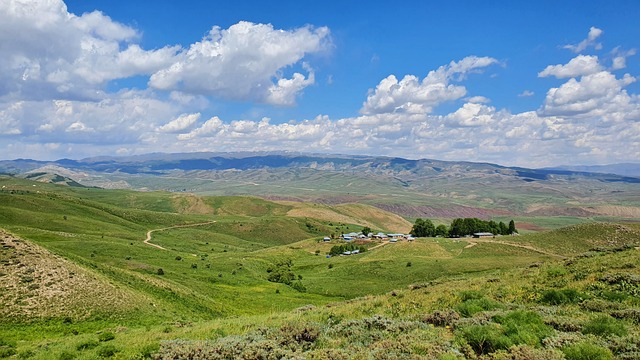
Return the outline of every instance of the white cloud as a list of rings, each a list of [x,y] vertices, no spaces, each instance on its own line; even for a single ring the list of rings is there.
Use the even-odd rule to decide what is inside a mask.
[[[0,66],[3,70],[0,74],[0,98],[11,99],[37,100],[90,98],[98,100],[104,98],[103,87],[108,81],[138,75],[148,75],[170,64],[180,47],[168,47],[147,51],[132,43],[140,37],[135,29],[118,23],[97,11],[77,16],[68,12],[64,3],[60,0],[34,1],[7,0],[0,3]]]
[[[163,125],[158,128],[158,131],[168,133],[177,133],[184,130],[191,128],[199,119],[202,115],[199,113],[192,114],[182,114],[175,119],[166,124]]]
[[[599,64],[599,60],[597,56],[591,56],[579,55],[572,59],[566,65],[549,65],[542,71],[538,73],[538,77],[544,77],[553,76],[557,78],[569,78],[592,74],[603,70],[603,67]]]
[[[282,123],[265,118],[258,120],[211,117],[205,121],[200,113],[216,111],[216,104],[208,96],[257,101],[277,105],[292,105],[305,88],[315,83],[315,72],[305,62],[309,55],[325,50],[330,40],[328,29],[308,27],[285,31],[275,29],[270,25],[239,23],[225,30],[216,27],[203,40],[184,49],[169,46],[147,52],[136,44],[141,35],[137,30],[118,23],[98,12],[77,16],[69,13],[62,2],[53,0],[28,2],[11,0],[0,3],[0,153],[6,158],[29,156],[39,158],[81,157],[103,154],[135,154],[151,152],[285,150],[384,155],[451,160],[487,161],[528,166],[543,166],[564,163],[568,157],[577,163],[637,161],[640,157],[640,99],[626,90],[637,79],[630,75],[614,75],[611,71],[622,69],[635,50],[611,52],[612,65],[607,71],[597,57],[580,55],[563,65],[547,66],[539,75],[563,79],[548,91],[538,111],[514,113],[488,105],[489,99],[481,94],[469,96],[463,82],[469,74],[480,72],[498,61],[492,58],[471,56],[430,71],[424,79],[409,75],[399,79],[392,75],[382,79],[366,98],[358,116],[334,119],[322,114],[312,119]],[[151,89],[109,93],[105,85],[111,80],[135,75],[151,75]],[[575,50],[597,45],[601,31],[593,27],[588,39],[569,48]],[[443,115],[433,115],[433,109],[444,102],[465,101]],[[518,96],[533,96],[533,91],[525,90]]]
[[[180,55],[172,65],[152,74],[149,84],[154,88],[166,90],[180,90],[188,93],[210,95],[229,99],[258,101],[280,105],[292,105],[301,90],[314,82],[313,72],[308,70],[309,76],[296,72],[288,79],[281,74],[283,70],[299,63],[306,55],[326,50],[329,44],[329,31],[327,27],[313,28],[308,26],[289,31],[275,29],[269,24],[256,24],[248,22],[240,22],[224,30],[218,27],[213,27],[209,34],[199,42],[192,44],[188,50]]]
[[[466,95],[466,87],[459,85],[451,85],[450,81],[461,81],[470,73],[478,72],[483,68],[496,63],[495,59],[487,57],[481,57],[469,56],[458,62],[452,61],[449,65],[443,66],[429,73],[421,82],[417,76],[407,75],[399,82],[394,75],[390,75],[379,83],[373,91],[372,89],[360,112],[364,114],[394,113],[393,112],[414,114],[421,113],[431,113],[435,107],[445,102],[459,99]]]
[[[188,133],[180,134],[177,137],[178,140],[189,140],[194,138],[203,137],[209,137],[219,133],[220,129],[222,125],[222,121],[217,117],[213,117],[208,120],[201,126],[195,129]]]
[[[622,111],[632,112],[637,111],[637,97],[630,97],[623,88],[637,80],[633,77],[626,73],[621,79],[617,79],[611,72],[602,71],[597,73],[583,76],[578,80],[572,78],[557,88],[551,88],[547,93],[544,104],[540,110],[541,114],[547,116],[589,116],[598,115],[605,118]]]
[[[518,97],[530,97],[536,94],[533,91],[529,90],[524,90],[522,93],[518,94]]]
[[[573,45],[572,44],[564,45],[563,48],[571,50],[575,53],[579,53],[591,46],[598,50],[602,49],[602,44],[597,42],[596,43],[597,38],[604,32],[600,29],[595,27],[591,27],[587,38],[581,41],[580,43]]]
[[[488,98],[483,96],[472,96],[474,97],[467,98],[466,101],[470,103],[488,103],[492,101]]]
[[[618,70],[626,68],[626,58],[636,54],[636,49],[631,49],[627,51],[621,50],[620,47],[616,47],[612,52],[613,57],[612,64],[612,70]]]

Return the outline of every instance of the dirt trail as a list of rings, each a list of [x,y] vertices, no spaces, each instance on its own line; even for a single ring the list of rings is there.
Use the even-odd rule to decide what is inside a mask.
[[[211,224],[217,222],[215,221],[208,221],[210,222],[206,222],[191,224],[179,225],[163,228],[149,230],[146,234],[146,238],[143,242],[148,245],[155,247],[162,250],[167,250],[167,249],[159,245],[151,243],[152,237],[152,233],[154,232],[167,230],[177,228],[191,227]]]
[[[564,259],[568,258],[567,257],[540,249],[533,247],[533,246],[521,244],[502,241],[483,239],[479,239],[475,238],[472,240],[465,240],[470,244],[464,247],[467,249],[477,245],[479,243],[493,243],[508,246],[516,247],[529,250],[543,254]]]

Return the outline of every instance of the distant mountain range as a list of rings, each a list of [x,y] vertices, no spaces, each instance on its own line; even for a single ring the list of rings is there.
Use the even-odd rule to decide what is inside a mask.
[[[566,165],[553,168],[546,168],[551,170],[558,169],[571,171],[613,174],[624,176],[635,177],[640,177],[640,163],[621,163],[619,164],[602,165],[584,166],[576,166]]]
[[[514,176],[527,181],[559,179],[586,178],[609,182],[640,183],[640,164],[618,164],[602,166],[564,166],[552,168],[534,169],[501,166],[495,164],[425,159],[413,160],[394,157],[285,153],[245,153],[155,153],[142,155],[121,157],[96,157],[79,160],[63,159],[52,161],[42,161],[27,159],[21,159],[0,161],[0,172],[16,175],[37,171],[46,172],[54,167],[58,169],[58,174],[73,177],[72,175],[59,173],[65,171],[98,173],[140,175],[165,175],[174,171],[192,172],[197,171],[255,170],[262,169],[309,169],[350,173],[358,173],[399,176],[409,179],[417,177],[450,174],[498,174]]]
[[[563,216],[588,218],[594,220],[602,218],[640,219],[640,187],[639,164],[625,164],[602,167],[564,167],[540,169],[501,166],[496,164],[425,159],[414,160],[392,157],[313,154],[281,152],[277,153],[159,153],[122,157],[97,157],[78,160],[65,159],[50,161],[23,159],[0,161],[0,173],[33,180],[71,186],[188,192],[201,195],[251,195],[273,200],[306,201],[323,204],[364,203],[395,213],[410,219],[420,217],[435,218],[475,217],[484,218],[515,216]]]

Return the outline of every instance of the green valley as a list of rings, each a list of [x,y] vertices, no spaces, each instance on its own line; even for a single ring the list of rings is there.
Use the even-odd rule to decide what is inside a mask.
[[[351,256],[326,256],[335,245],[344,243],[339,234],[361,231],[365,226],[375,231],[408,233],[412,223],[397,215],[363,203],[333,205],[308,202],[273,200],[244,196],[199,196],[183,193],[130,191],[59,185],[6,176],[0,178],[1,304],[0,357],[45,359],[140,358],[292,358],[463,358],[467,357],[508,358],[518,352],[560,359],[574,351],[599,351],[627,359],[640,352],[639,311],[640,267],[636,247],[640,245],[640,228],[635,224],[589,222],[551,231],[484,239],[462,238],[419,238],[414,241],[353,240],[366,251]],[[591,319],[605,316],[612,329],[588,330]],[[272,281],[273,271],[284,271],[290,284]],[[533,330],[516,336],[511,332],[520,322]],[[592,343],[597,349],[581,349]]]

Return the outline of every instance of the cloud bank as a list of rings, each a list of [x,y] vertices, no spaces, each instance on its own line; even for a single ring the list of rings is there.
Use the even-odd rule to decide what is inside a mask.
[[[145,49],[140,45],[141,31],[119,23],[98,11],[81,15],[70,14],[62,1],[0,1],[0,151],[4,158],[32,157],[41,158],[81,157],[106,154],[128,154],[154,152],[284,150],[382,155],[451,160],[487,161],[510,165],[545,166],[571,162],[586,164],[640,160],[640,98],[627,89],[638,79],[622,71],[636,51],[617,48],[602,56],[581,54],[586,49],[603,50],[598,40],[604,31],[592,26],[585,40],[563,47],[577,54],[566,63],[549,65],[530,74],[532,81],[553,81],[535,109],[516,113],[491,105],[490,95],[471,92],[466,83],[469,79],[489,78],[482,73],[501,62],[491,57],[467,56],[426,72],[426,77],[410,73],[401,77],[391,74],[381,79],[354,106],[354,116],[334,119],[326,115],[284,122],[279,119],[230,119],[201,115],[212,99],[237,101],[278,106],[294,106],[298,97],[315,82],[315,70],[309,58],[332,47],[329,28],[308,26],[287,30],[277,29],[273,25],[240,22],[225,29],[213,26],[206,36],[186,47],[168,45],[158,49]],[[110,81],[142,75],[149,80],[146,88],[109,91]],[[512,97],[534,99],[537,95],[529,89]]]

